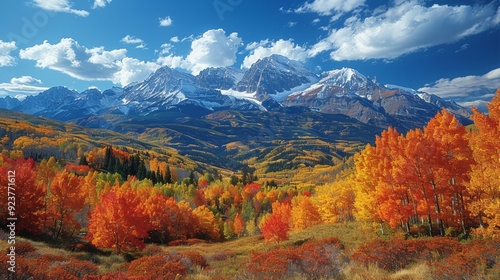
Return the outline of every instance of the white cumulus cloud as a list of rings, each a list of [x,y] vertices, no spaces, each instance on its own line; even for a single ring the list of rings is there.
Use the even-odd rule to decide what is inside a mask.
[[[165,56],[161,56],[157,59],[157,63],[161,65],[162,66],[167,66],[171,68],[179,68],[186,69],[188,70],[191,66],[186,62],[185,58],[181,56],[177,56],[172,54],[169,54]]]
[[[494,28],[500,23],[500,10],[496,1],[483,6],[471,6],[465,5],[457,6],[441,5],[435,4],[429,7],[425,6],[425,2],[420,0],[413,0],[409,1],[396,1],[396,5],[378,13],[365,18],[352,17],[346,20],[343,28],[332,30],[328,36],[314,45],[310,51],[310,55],[314,56],[323,51],[331,51],[330,56],[335,60],[394,59],[402,55],[425,49],[434,46],[456,42],[463,38]]]
[[[260,59],[276,54],[282,55],[290,59],[299,61],[304,62],[308,57],[308,51],[307,49],[296,44],[291,39],[287,40],[280,39],[277,41],[273,42],[269,40],[265,40],[258,42],[253,42],[247,45],[245,49],[251,51],[249,55],[244,58],[242,66],[244,68],[250,68],[252,64],[256,62]]]
[[[112,2],[112,0],[95,0],[93,5],[93,9],[99,8],[103,8],[108,4]]]
[[[242,39],[238,37],[238,33],[232,33],[227,36],[224,30],[220,29],[207,30],[201,37],[194,40],[191,44],[191,53],[186,58],[186,62],[193,66],[189,69],[196,75],[202,70],[209,67],[221,67],[230,66],[234,64],[236,60],[236,54],[238,49],[242,43]]]
[[[5,42],[1,40],[0,41],[0,67],[11,66],[15,64],[15,59],[11,54],[11,52],[17,49],[15,42]]]
[[[472,75],[450,79],[446,78],[440,79],[430,85],[426,85],[418,90],[434,94],[446,99],[450,99],[456,101],[460,104],[464,105],[480,103],[479,101],[490,101],[497,89],[500,89],[500,68],[496,68],[483,75]]]
[[[121,39],[121,42],[128,44],[132,44],[136,45],[136,48],[141,49],[146,49],[146,45],[144,41],[141,39],[134,36],[128,35],[127,35]]]
[[[163,66],[168,66],[172,68],[181,68],[190,71],[193,75],[197,75],[201,71],[210,67],[221,67],[232,66],[236,61],[236,54],[239,48],[242,44],[242,40],[235,32],[228,35],[226,33],[223,29],[213,29],[207,31],[199,37],[193,39],[192,36],[187,37],[179,41],[182,41],[192,39],[191,46],[191,51],[186,57],[178,56],[170,53],[173,46],[170,44],[163,44],[161,52],[157,62]],[[171,40],[173,42],[178,42],[178,37],[174,37],[177,39]]]
[[[22,99],[29,95],[34,95],[39,93],[48,89],[47,87],[41,87],[42,82],[41,80],[34,78],[30,76],[21,76],[23,77],[13,78],[7,83],[0,83],[0,91],[4,91],[12,94],[7,95],[15,95],[17,98]]]
[[[299,13],[310,12],[317,13],[321,15],[328,16],[333,15],[337,17],[342,14],[352,11],[361,6],[365,4],[365,0],[314,0],[314,1],[306,3],[295,11]]]
[[[173,21],[170,16],[168,16],[164,18],[159,18],[159,22],[160,26],[165,27],[171,26],[173,23]]]
[[[79,10],[73,9],[71,4],[70,1],[66,0],[33,0],[33,4],[38,7],[45,10],[49,11],[58,12],[62,12],[75,14],[79,16],[85,17],[89,15],[89,12],[84,10]]]
[[[130,35],[127,35],[121,39],[121,42],[129,44],[140,44],[145,42],[143,40]]]
[[[158,64],[151,62],[146,62],[127,57],[125,49],[120,49],[108,51],[101,47],[89,49],[81,45],[72,38],[63,38],[59,43],[51,44],[46,40],[41,44],[24,49],[20,51],[20,58],[28,60],[32,60],[36,62],[36,66],[40,68],[47,68],[61,72],[77,79],[91,81],[110,81],[124,86],[132,82],[143,80],[152,72],[158,68]]]
[[[171,50],[175,47],[171,44],[169,43],[165,43],[161,45],[161,48],[160,55],[169,54],[171,53]]]

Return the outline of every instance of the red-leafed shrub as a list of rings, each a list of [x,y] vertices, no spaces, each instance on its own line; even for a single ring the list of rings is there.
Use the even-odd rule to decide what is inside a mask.
[[[92,263],[87,261],[83,261],[75,259],[69,259],[68,261],[60,262],[56,267],[58,271],[64,271],[65,275],[71,275],[79,279],[83,278],[86,275],[91,275],[98,274],[98,267]],[[68,279],[66,278],[58,278],[61,279]],[[51,277],[53,279],[57,279],[52,277]]]
[[[206,268],[208,265],[206,258],[203,256],[198,252],[194,251],[189,251],[191,252],[185,252],[181,253],[181,255],[187,258],[191,261],[191,266],[198,266],[202,268]]]
[[[21,242],[17,243],[16,241],[15,250],[16,255],[26,255],[28,254],[36,251],[36,249],[31,243],[27,242]],[[9,252],[10,248],[10,246],[8,249]],[[8,251],[7,253],[9,253]]]
[[[422,260],[426,260],[430,263],[437,261],[448,256],[453,252],[459,250],[460,244],[456,239],[446,238],[431,238],[427,239],[419,239],[409,240],[395,239],[390,241],[376,240],[360,246],[351,256],[352,260],[365,265],[374,264],[381,268],[393,271],[404,268],[411,264],[415,263]]]
[[[61,267],[56,267],[49,270],[46,275],[48,279],[55,279],[74,280],[78,280],[79,278],[71,274],[65,270]]]
[[[495,266],[499,266],[498,261],[500,249],[500,241],[482,240],[476,240],[470,244],[462,244],[460,249],[441,261],[431,264],[434,270],[434,274],[440,279],[473,279],[471,278],[486,279],[487,271]]]
[[[276,249],[265,252],[253,252],[250,257],[250,261],[247,265],[248,271],[255,277],[261,279],[276,279],[298,275],[302,275],[310,279],[329,278],[327,279],[338,277],[341,273],[344,266],[348,260],[342,251],[343,245],[336,239],[326,239],[322,240],[318,240],[305,243],[299,247],[295,247],[284,249]]]
[[[29,258],[22,258],[16,259],[16,276],[20,279],[29,279],[31,278],[36,279],[48,279],[47,274],[49,269],[54,263],[58,263],[63,262],[68,260],[65,257],[48,254],[46,255],[42,255],[36,258],[36,260]]]
[[[183,260],[180,255],[162,254],[163,255],[149,256],[145,256],[135,260],[130,263],[127,270],[127,276],[132,277],[144,277],[144,279],[149,279],[153,280],[160,279],[173,279],[179,275],[182,276],[186,275],[188,271],[188,267],[183,264]]]
[[[192,245],[201,243],[205,243],[205,240],[195,238],[192,238],[188,239],[181,239],[172,241],[167,244],[170,246],[175,246],[188,245]]]
[[[252,252],[250,256],[250,260],[246,266],[249,272],[253,275],[260,279],[276,279],[280,278],[284,276],[287,270],[288,264],[291,260],[289,258],[289,251],[285,249],[276,249],[268,252]]]
[[[16,279],[81,279],[86,275],[98,275],[98,267],[94,264],[90,262],[74,259],[68,259],[62,256],[50,255],[51,254],[43,255],[39,255],[36,253],[32,255],[28,254],[21,254],[16,259]],[[6,271],[6,267],[2,267],[6,261],[2,255],[0,258],[1,263],[0,267],[2,271]],[[30,247],[26,246],[25,249]]]

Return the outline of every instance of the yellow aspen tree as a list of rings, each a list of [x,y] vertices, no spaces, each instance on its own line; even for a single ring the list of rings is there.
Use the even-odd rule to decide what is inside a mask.
[[[308,228],[321,222],[321,217],[316,206],[312,203],[310,198],[306,196],[297,196],[292,199],[292,204],[291,215],[293,227],[294,230],[300,230]]]

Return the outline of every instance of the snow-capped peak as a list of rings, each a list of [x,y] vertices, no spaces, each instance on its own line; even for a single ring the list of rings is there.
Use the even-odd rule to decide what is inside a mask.
[[[401,86],[397,85],[390,84],[386,84],[385,87],[389,89],[397,89],[401,90],[415,94],[419,93],[415,90],[411,88]]]
[[[368,78],[356,70],[351,68],[347,68],[343,67],[345,68],[328,71],[324,73],[320,83],[334,85],[354,89],[362,87],[376,86],[376,84]]]

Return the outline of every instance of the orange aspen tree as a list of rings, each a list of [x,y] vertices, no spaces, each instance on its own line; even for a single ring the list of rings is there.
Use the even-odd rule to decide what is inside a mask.
[[[89,225],[89,233],[88,238],[96,247],[114,248],[116,253],[121,254],[130,250],[142,249],[144,246],[144,238],[146,238],[149,229],[148,216],[145,211],[140,199],[133,189],[114,186],[101,200],[96,206],[90,218]]]
[[[468,214],[467,208],[469,195],[466,188],[466,184],[470,181],[470,173],[471,167],[474,162],[472,158],[472,151],[470,147],[465,127],[460,124],[453,115],[444,110],[432,118],[424,130],[424,134],[427,139],[435,145],[436,151],[430,159],[430,173],[434,175],[431,179],[431,185],[433,193],[437,219],[441,235],[443,235],[443,221],[448,226],[461,228],[463,233],[466,234],[466,226],[465,221]]]
[[[259,225],[259,229],[261,230],[263,236],[267,242],[274,242],[278,243],[281,241],[288,240],[288,232],[290,231],[292,219],[291,214],[291,205],[286,203],[281,203],[277,201],[272,204],[272,214],[267,214],[263,219]]]
[[[53,180],[50,187],[50,195],[48,203],[48,220],[52,225],[52,236],[56,239],[60,237],[64,234],[72,235],[74,231],[79,230],[80,225],[76,220],[76,214],[83,209],[85,201],[85,193],[82,187],[83,186],[82,179],[73,173],[69,173],[65,170],[56,175]]]
[[[490,236],[500,236],[500,150],[500,90],[498,90],[491,103],[487,104],[488,110],[488,115],[481,113],[476,109],[474,109],[473,120],[477,131],[470,133],[470,141],[474,159],[476,163],[472,168],[471,177],[468,189],[472,198],[470,209],[477,221],[483,234]]]
[[[241,216],[238,212],[235,216],[233,223],[233,232],[239,237],[244,233],[245,227],[245,222]]]

